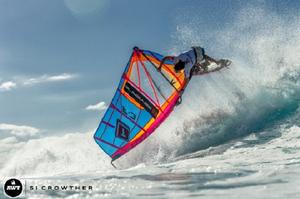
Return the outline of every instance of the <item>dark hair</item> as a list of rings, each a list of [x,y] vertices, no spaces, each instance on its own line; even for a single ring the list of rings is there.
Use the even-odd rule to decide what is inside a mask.
[[[179,71],[183,69],[184,69],[185,65],[185,63],[183,61],[179,60],[175,65],[174,67],[175,71]]]

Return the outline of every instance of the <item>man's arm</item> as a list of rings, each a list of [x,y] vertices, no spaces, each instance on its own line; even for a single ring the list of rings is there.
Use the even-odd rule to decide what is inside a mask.
[[[203,56],[205,60],[210,61],[208,62],[213,62],[217,64],[219,63],[219,61],[214,59],[214,58],[211,57],[205,54],[203,55],[205,56]]]
[[[193,75],[193,73],[194,72],[190,71],[189,77],[185,77],[185,83],[183,87],[179,93],[179,94],[181,97],[184,92],[187,86]]]
[[[175,57],[173,56],[165,56],[162,60],[158,68],[158,70],[161,70],[161,68],[165,62],[165,61],[169,60],[173,61]]]

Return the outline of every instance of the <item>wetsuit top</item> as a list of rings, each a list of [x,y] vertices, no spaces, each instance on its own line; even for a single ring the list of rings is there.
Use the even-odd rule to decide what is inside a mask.
[[[174,63],[176,63],[180,60],[185,63],[185,65],[184,72],[186,77],[188,77],[190,75],[190,71],[196,62],[196,57],[194,49],[190,49],[192,50],[186,52],[179,55],[174,58]]]

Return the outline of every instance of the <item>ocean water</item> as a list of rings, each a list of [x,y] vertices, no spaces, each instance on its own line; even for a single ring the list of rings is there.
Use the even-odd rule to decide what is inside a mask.
[[[248,7],[241,10],[234,20],[224,28],[204,33],[196,22],[178,24],[176,31],[172,34],[173,42],[170,47],[170,53],[175,53],[192,45],[203,43],[207,45],[207,41],[213,39],[213,43],[206,50],[220,57],[230,58],[233,62],[230,68],[217,73],[193,78],[184,96],[182,103],[166,121],[145,142],[134,149],[127,155],[115,162],[117,169],[110,165],[110,159],[101,151],[93,140],[93,132],[68,134],[60,137],[48,137],[19,142],[12,138],[0,139],[0,166],[1,186],[6,178],[15,177],[24,181],[26,188],[25,198],[170,198],[300,198],[300,37],[299,15],[283,16],[260,7]],[[41,186],[79,186],[92,186],[92,190],[69,190],[65,191],[41,190]],[[31,190],[30,186],[37,186],[39,190]],[[0,190],[0,199],[4,191]]]

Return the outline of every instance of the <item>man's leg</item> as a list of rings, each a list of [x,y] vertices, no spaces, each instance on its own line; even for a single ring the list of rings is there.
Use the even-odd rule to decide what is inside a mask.
[[[201,62],[196,64],[196,65],[199,69],[200,70],[204,72],[207,72],[208,70],[208,66],[213,62],[215,62],[217,64],[216,60],[215,60],[212,58],[204,54],[203,56],[203,60]]]
[[[206,55],[204,55],[204,58],[205,60],[210,62],[211,63],[216,63],[217,65],[224,66],[228,66],[232,63],[230,62],[232,61],[225,59],[216,60]]]
[[[207,72],[208,71],[208,67],[209,63],[204,62],[206,63],[203,63],[199,64],[201,63],[196,63],[191,70],[191,72],[190,76],[197,75],[199,75]]]
[[[220,60],[215,60],[215,59],[205,54],[204,53],[202,62],[198,63],[195,64],[193,68],[192,73],[194,75],[198,75],[200,74],[207,73],[209,68],[207,67],[211,64],[214,63],[218,65],[223,62],[221,61],[223,60],[218,61]]]
[[[220,62],[211,57],[205,54],[204,53],[204,57],[203,55],[205,62],[209,62],[209,64],[212,63],[220,64],[218,63]]]

